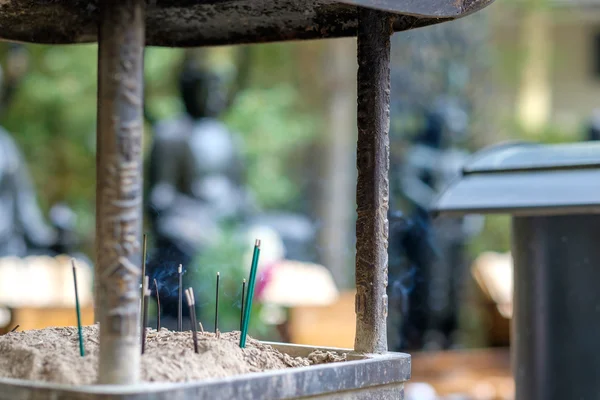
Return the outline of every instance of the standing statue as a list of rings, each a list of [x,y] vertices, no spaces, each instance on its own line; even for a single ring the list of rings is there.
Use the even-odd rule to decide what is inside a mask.
[[[487,94],[485,85],[490,59],[487,49],[487,16],[479,14],[449,24],[422,28],[393,38],[391,71],[392,77],[390,140],[390,223],[389,272],[390,302],[389,347],[399,350],[447,347],[453,345],[459,309],[459,287],[468,280],[464,273],[467,262],[463,249],[472,229],[476,229],[481,220],[465,219],[431,219],[428,210],[433,198],[459,170],[468,154],[458,147],[467,147],[466,135],[470,130],[478,134],[468,138],[471,146],[477,139],[485,143],[485,132],[480,129],[483,121],[489,121],[486,105]]]
[[[391,228],[391,248],[400,248],[405,257],[405,264],[396,275],[410,276],[411,282],[405,296],[404,315],[400,331],[402,349],[447,348],[455,342],[454,335],[457,331],[460,296],[465,280],[467,261],[464,256],[467,239],[480,228],[481,219],[465,218],[444,218],[433,221],[429,214],[429,208],[435,198],[459,173],[468,156],[467,152],[456,147],[466,133],[469,118],[460,105],[454,98],[440,98],[426,114],[424,128],[409,148],[402,167],[396,177],[405,201],[404,209],[408,215],[400,229]]]
[[[232,101],[232,93],[228,92],[223,76],[190,58],[185,59],[179,82],[185,112],[173,119],[155,123],[155,135],[150,155],[149,192],[147,208],[155,241],[154,250],[148,260],[147,271],[151,281],[157,279],[160,289],[161,311],[166,316],[176,316],[176,308],[177,266],[181,264],[186,267],[205,249],[212,245],[218,238],[224,226],[229,226],[242,236],[244,231],[248,231],[257,225],[268,226],[277,231],[286,246],[288,257],[294,248],[298,255],[308,254],[306,243],[314,238],[314,227],[306,218],[288,213],[260,214],[252,194],[245,185],[244,166],[239,138],[219,119]]]
[[[161,307],[164,314],[175,316],[177,303],[173,289],[177,287],[177,268],[180,263],[186,268],[198,253],[212,244],[220,233],[220,224],[234,223],[246,217],[253,207],[252,199],[242,186],[243,172],[236,138],[219,118],[227,106],[227,92],[222,75],[195,63],[193,58],[189,57],[184,60],[183,69],[180,76],[179,87],[185,109],[184,113],[172,119],[158,122],[154,128],[155,134],[150,156],[148,212],[155,241],[154,248],[147,265],[147,270],[151,280],[156,279],[160,282]]]
[[[195,66],[191,60],[186,60],[180,79],[180,89],[186,112],[176,118],[158,123],[155,128],[155,136],[150,156],[150,169],[149,180],[150,188],[148,209],[153,229],[156,234],[158,252],[164,254],[164,263],[173,260],[187,265],[196,252],[211,243],[218,232],[218,222],[236,221],[246,216],[253,206],[251,198],[242,185],[243,180],[241,159],[235,137],[219,118],[225,107],[227,95],[222,76],[212,71]]]
[[[58,205],[52,209],[51,218],[55,227],[47,224],[37,203],[34,189],[29,174],[25,160],[19,148],[9,133],[0,126],[0,257],[11,256],[23,257],[32,254],[47,254],[54,255],[68,252],[74,243],[71,233],[73,226],[73,218],[72,213],[66,206]],[[28,55],[25,48],[20,45],[11,45],[5,70],[0,67],[0,109],[5,110],[12,99],[19,82],[27,69],[28,61]]]

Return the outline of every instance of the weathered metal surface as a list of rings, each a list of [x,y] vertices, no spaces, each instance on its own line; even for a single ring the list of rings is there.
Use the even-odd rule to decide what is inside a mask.
[[[548,215],[592,213],[600,212],[600,188],[593,184],[600,176],[600,143],[549,145],[522,144],[504,145],[481,151],[463,169],[463,176],[443,193],[432,206],[434,212],[446,215],[462,215],[472,213],[509,213],[513,215]]]
[[[389,151],[390,57],[390,37],[392,33],[392,22],[389,15],[377,10],[361,9],[359,13],[358,46],[358,102],[357,119],[358,123],[357,164],[358,173],[356,195],[357,210],[356,233],[356,299],[355,303],[357,322],[355,350],[359,352],[378,353],[387,351],[387,325],[388,301],[386,292],[388,272],[388,222],[387,217],[389,197]]]
[[[429,0],[339,0],[340,2],[389,12],[410,15],[443,18],[455,18],[469,13],[482,7],[482,3],[490,3],[485,0],[461,0],[451,1]]]
[[[78,386],[60,385],[9,379],[0,379],[0,400],[138,400],[182,400],[203,399],[218,400],[305,399],[350,400],[403,400],[403,383],[410,378],[410,356],[406,354],[389,353],[372,357],[356,356],[356,360],[344,362],[251,374],[228,378],[176,384],[154,384]],[[306,346],[282,345],[270,343],[291,355],[304,356],[317,349],[326,350],[330,349]]]
[[[578,215],[574,216],[532,217],[517,217],[513,219],[514,309],[512,331],[513,372],[515,377],[516,399],[521,400],[597,399],[599,394],[600,356],[596,350],[598,345],[600,294],[598,283],[600,279],[600,247],[597,240],[600,235],[600,215]]]
[[[99,383],[108,384],[134,383],[139,379],[140,369],[139,310],[140,301],[142,204],[142,136],[143,123],[142,100],[143,88],[144,0],[105,0],[101,8],[101,26],[99,49],[97,155],[97,185],[95,291],[97,319],[100,323]]]
[[[146,41],[148,45],[182,47],[266,42],[355,36],[357,32],[359,8],[365,7],[382,10],[398,15],[393,24],[394,31],[401,31],[447,21],[467,15],[489,5],[494,0],[276,0],[148,0],[146,19]],[[13,41],[53,44],[96,42],[99,15],[98,0],[57,0],[44,2],[29,0],[0,0],[0,38]]]

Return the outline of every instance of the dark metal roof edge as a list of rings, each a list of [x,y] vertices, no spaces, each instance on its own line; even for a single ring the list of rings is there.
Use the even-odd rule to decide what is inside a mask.
[[[587,169],[600,169],[600,161],[593,161],[565,164],[556,163],[551,165],[542,163],[538,166],[530,166],[497,168],[471,167],[484,158],[489,156],[495,152],[499,152],[514,147],[529,147],[546,148],[554,146],[577,144],[581,143],[576,143],[556,144],[546,145],[533,142],[529,142],[511,141],[488,147],[481,150],[475,154],[468,164],[463,167],[461,171],[462,177],[483,174],[510,173],[519,173],[532,172],[580,170]]]
[[[468,163],[461,169],[462,175],[472,175],[481,172],[487,172],[487,170],[475,169],[470,169],[468,165],[473,165],[483,158],[488,156],[492,153],[502,150],[514,147],[528,146],[535,147],[541,146],[540,144],[533,142],[524,141],[516,140],[511,140],[486,147],[476,152]]]
[[[381,0],[374,2],[371,0],[335,0],[339,3],[355,6],[359,8],[366,8],[388,12],[397,15],[408,15],[423,18],[438,18],[443,19],[447,18],[454,19],[461,18],[483,9],[492,4],[496,0],[457,0],[445,8],[436,3],[436,0],[419,0],[411,2],[417,6],[411,6],[409,1],[404,1],[403,5],[404,9],[401,10],[395,7],[401,1]],[[424,12],[429,3],[432,11]]]
[[[583,203],[579,204],[552,206],[531,206],[509,207],[496,207],[464,208],[432,208],[428,211],[434,218],[443,217],[473,215],[477,215],[502,214],[514,216],[554,216],[563,215],[586,214],[600,214],[600,203],[592,204]]]
[[[509,167],[502,169],[480,168],[473,170],[463,170],[463,176],[469,176],[485,174],[514,173],[550,172],[576,170],[600,169],[600,162],[592,162],[588,163],[570,164],[559,165],[561,164],[549,165],[544,165],[528,167]]]

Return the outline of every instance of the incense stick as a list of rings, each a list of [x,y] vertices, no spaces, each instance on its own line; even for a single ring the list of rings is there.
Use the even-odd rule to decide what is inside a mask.
[[[195,306],[195,296],[192,288],[188,289],[192,301],[193,307],[192,311],[194,312],[192,314],[193,318],[193,323],[196,330],[197,330],[199,326],[202,333],[204,333],[204,329],[201,322],[197,322],[197,318]]]
[[[159,294],[159,290],[158,286],[157,281],[158,280],[154,279],[155,290],[156,294],[157,304],[157,331],[160,331],[161,327],[161,308]]]
[[[220,274],[221,273],[217,272],[216,279],[216,293],[215,312],[215,335],[218,331],[218,321],[219,301],[219,292]]]
[[[190,317],[192,332],[192,336],[194,347],[195,353],[199,353],[198,349],[197,332],[195,317],[194,304],[194,300],[191,288],[185,291],[188,304],[190,313]]]
[[[145,353],[147,329],[146,329],[148,317],[148,303],[149,297],[151,293],[149,287],[149,277],[144,275],[143,288],[143,292],[144,306],[143,313],[142,336],[142,354]]]
[[[20,326],[21,325],[17,325],[8,333],[12,333],[16,331]]]
[[[183,296],[182,274],[182,264],[179,264],[178,271],[178,282],[179,286],[178,297],[178,329],[180,332],[183,330],[182,323],[182,318]]]
[[[193,306],[192,311],[193,311],[192,315],[193,319],[193,324],[196,330],[198,327],[198,325],[195,307],[195,296],[192,288],[188,288],[188,289]],[[204,331],[202,327],[202,332]]]
[[[246,279],[243,279],[242,287],[241,300],[240,322],[240,332],[241,332],[243,328],[244,312],[244,302],[246,283]]]
[[[82,329],[81,318],[80,306],[78,294],[77,277],[75,259],[71,259],[72,267],[74,284],[75,300],[78,330],[78,334],[80,354],[81,358],[85,356],[85,351],[83,341]]]
[[[245,348],[246,343],[246,339],[249,323],[252,306],[252,299],[253,299],[256,276],[260,251],[260,240],[256,239],[255,243],[249,280],[248,283],[248,292],[246,296],[246,303],[244,307],[244,318],[242,326],[242,330],[240,338],[240,347]]]
[[[142,276],[141,274],[142,279],[141,286],[140,291],[141,289],[140,302],[140,323],[143,330],[144,325],[143,318],[145,296],[144,295],[143,280],[146,275],[146,264],[147,242],[147,235],[143,233],[142,256]]]

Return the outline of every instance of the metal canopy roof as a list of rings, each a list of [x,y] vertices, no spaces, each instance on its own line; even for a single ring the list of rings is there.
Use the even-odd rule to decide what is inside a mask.
[[[476,154],[472,162],[463,168],[464,174],[487,173],[517,171],[549,170],[566,169],[600,168],[600,143],[590,142],[577,143],[554,145],[543,145],[528,143],[515,143],[493,147]]]
[[[600,143],[587,142],[574,144],[545,146],[526,144],[506,146],[485,150],[474,157],[473,161],[463,169],[463,175],[441,195],[432,209],[435,213],[442,214],[459,215],[481,213],[503,213],[515,215],[550,215],[584,213],[600,213],[600,169]]]
[[[494,0],[258,0],[147,0],[146,21],[146,44],[152,46],[189,47],[197,46],[251,43],[355,36],[357,27],[357,10],[361,7],[377,9],[399,15],[394,24],[394,31],[401,31],[438,23],[462,17],[488,6]],[[42,1],[24,0],[0,0],[0,38],[11,41],[50,44],[64,44],[93,42],[97,41],[98,0],[46,0]]]

